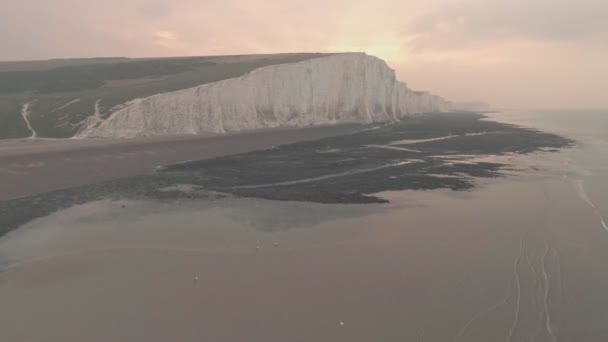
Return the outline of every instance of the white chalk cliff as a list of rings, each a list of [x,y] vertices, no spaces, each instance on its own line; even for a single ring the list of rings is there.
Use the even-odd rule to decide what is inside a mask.
[[[407,114],[446,111],[450,104],[438,96],[412,90],[396,79],[395,72],[381,59],[361,53],[346,53],[312,59],[296,63],[276,65],[258,69],[242,76],[173,92],[164,93],[131,101],[121,106],[104,121],[94,123],[84,129],[78,136],[85,137],[130,137],[175,134],[194,134],[206,132],[220,133],[272,127],[295,127],[341,123],[360,123],[383,122],[399,119]]]

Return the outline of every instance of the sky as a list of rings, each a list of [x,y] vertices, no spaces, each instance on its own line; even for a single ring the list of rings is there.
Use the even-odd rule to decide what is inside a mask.
[[[0,60],[21,60],[84,57],[141,57],[296,52],[337,52],[360,51],[385,59],[401,79],[417,90],[427,90],[454,101],[485,101],[498,108],[543,108],[547,109],[608,108],[608,0],[263,0],[0,0]]]

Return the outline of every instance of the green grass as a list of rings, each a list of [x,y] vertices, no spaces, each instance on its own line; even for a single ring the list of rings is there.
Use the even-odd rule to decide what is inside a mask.
[[[121,57],[115,58],[91,58],[69,59],[33,60],[35,61],[0,61],[0,72],[15,71],[38,70],[45,70],[68,66],[74,66],[95,64],[112,63],[129,61],[132,59]]]
[[[31,109],[30,122],[40,137],[64,138],[73,136],[81,128],[84,120],[94,114],[95,103],[99,100],[100,112],[103,118],[110,114],[110,109],[133,99],[150,96],[159,93],[183,89],[239,76],[256,69],[271,65],[296,62],[324,55],[318,54],[281,54],[269,55],[167,58],[155,59],[111,59],[59,60],[40,62],[0,62],[0,139],[7,138],[29,137],[30,133],[21,116],[21,108],[24,103],[30,103]],[[65,107],[65,105],[77,99],[80,100]]]
[[[21,116],[22,103],[26,102],[27,94],[23,94],[11,96],[0,94],[0,138],[10,138],[29,137],[31,134]]]

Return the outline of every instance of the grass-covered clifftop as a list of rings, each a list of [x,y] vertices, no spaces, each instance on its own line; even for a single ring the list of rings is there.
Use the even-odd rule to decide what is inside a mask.
[[[93,116],[106,117],[114,107],[134,99],[169,91],[173,91],[240,76],[255,69],[276,64],[291,63],[322,56],[324,54],[303,53],[295,54],[224,56],[168,58],[142,59],[112,58],[83,59],[16,62],[0,62],[0,139],[31,137],[32,133],[25,120],[26,118],[38,137],[66,138],[72,136],[81,129],[86,120]]]

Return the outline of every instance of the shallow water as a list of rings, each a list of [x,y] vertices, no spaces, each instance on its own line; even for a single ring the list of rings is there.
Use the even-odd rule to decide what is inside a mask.
[[[10,265],[0,276],[0,336],[8,341],[81,341],[85,340],[142,341],[470,341],[604,341],[608,339],[608,271],[603,264],[608,256],[608,233],[600,221],[608,215],[608,152],[605,137],[598,127],[608,127],[608,116],[580,113],[575,117],[546,113],[533,114],[503,113],[497,119],[528,125],[566,135],[580,142],[577,147],[558,153],[536,153],[525,156],[501,156],[515,166],[507,178],[478,180],[481,185],[473,191],[455,192],[447,190],[386,192],[379,195],[390,200],[390,204],[321,204],[230,198],[163,202],[141,201],[95,201],[38,219],[0,239],[0,254]]]
[[[560,158],[556,159],[556,165],[550,167],[554,172],[564,171],[562,177],[573,181],[577,184],[579,196],[589,204],[605,222],[608,214],[608,111],[596,111],[577,111],[509,112],[497,113],[489,117],[497,120],[536,128],[544,131],[551,132],[575,139],[578,143],[576,148],[566,150],[560,154]]]

